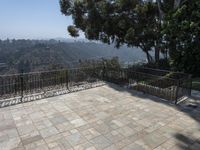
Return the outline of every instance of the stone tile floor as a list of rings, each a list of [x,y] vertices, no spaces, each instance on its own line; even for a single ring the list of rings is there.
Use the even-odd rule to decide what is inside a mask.
[[[157,98],[132,91],[126,90],[115,85],[111,84],[87,90],[46,99],[26,103],[0,109],[0,150],[22,150],[26,149],[37,150],[153,150],[189,150],[200,150],[200,107],[191,108],[184,105],[176,106]]]

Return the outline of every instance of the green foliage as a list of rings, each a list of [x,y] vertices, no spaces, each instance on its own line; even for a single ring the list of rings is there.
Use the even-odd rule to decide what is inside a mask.
[[[68,31],[72,37],[78,37],[79,36],[78,31],[74,26],[68,26]]]
[[[102,59],[102,61],[103,65],[106,70],[110,70],[117,71],[121,68],[118,57],[114,57],[111,59]]]
[[[118,73],[121,68],[121,65],[120,65],[118,57],[114,57],[110,59],[101,58],[103,59],[99,60],[87,60],[81,61],[80,59],[79,64],[80,62],[79,67],[80,68],[84,68],[81,70],[83,70],[85,74],[92,74],[101,75],[99,74],[103,75],[100,77],[108,77],[108,72],[110,72],[114,73],[112,77],[117,78],[118,78]]]
[[[166,17],[165,24],[164,22],[163,29],[163,33],[165,37],[166,45],[168,47],[171,61],[171,66],[177,70],[186,72],[191,73],[195,75],[200,75],[200,48],[199,44],[200,40],[200,1],[192,0],[186,0],[181,3],[181,6],[177,9],[169,13]]]
[[[61,11],[63,14],[67,14],[66,15],[71,13],[71,9],[70,9],[72,4],[71,1],[72,0],[62,0],[61,2],[60,0]]]
[[[157,10],[157,6],[155,2],[142,1],[138,0],[114,0],[110,1],[104,0],[79,0],[71,1],[70,5],[64,0],[60,0],[61,12],[65,15],[71,15],[73,19],[74,27],[70,26],[70,30],[68,30],[72,36],[77,35],[76,31],[81,30],[85,33],[86,38],[90,40],[99,40],[107,44],[114,43],[116,47],[120,47],[121,45],[126,44],[131,47],[135,46],[140,48],[146,53],[148,61],[154,61],[149,53],[155,45],[155,40],[159,39],[158,32],[154,32],[157,27],[158,14]]]
[[[152,68],[166,70],[170,70],[170,67],[168,59],[160,59],[158,63],[159,65],[160,66],[156,65],[158,64],[152,63],[143,64],[143,67]]]
[[[88,39],[93,40],[99,40],[105,43],[115,43],[116,47],[120,47],[121,45],[125,44],[131,47],[135,46],[141,48],[146,54],[149,64],[158,67],[165,64],[168,68],[168,61],[173,69],[194,74],[195,75],[200,75],[200,48],[199,44],[200,40],[200,0],[158,0],[154,1],[138,0],[113,0],[109,1],[105,0],[79,0],[71,1],[67,3],[66,0],[60,0],[61,8],[61,12],[66,15],[71,15],[73,19],[73,30],[68,31],[73,35],[77,35],[78,30],[82,30]],[[152,57],[149,53],[153,48],[155,52],[155,65]],[[165,59],[160,62],[160,52],[164,54]],[[170,61],[167,60],[170,55]]]
[[[119,70],[121,67],[119,60],[119,58],[117,57],[113,57],[109,59],[103,58],[100,60],[94,60],[96,59],[89,60],[85,59],[87,60],[79,60],[79,67],[82,68],[97,68],[99,67],[103,69],[110,70]]]
[[[176,0],[162,0],[161,7],[162,11],[166,14],[167,14],[174,9],[174,1]]]

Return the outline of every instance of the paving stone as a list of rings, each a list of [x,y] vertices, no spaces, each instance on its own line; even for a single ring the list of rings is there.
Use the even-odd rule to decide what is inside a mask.
[[[44,138],[44,139],[47,144],[50,143],[51,143],[60,139],[64,137],[60,132],[59,134],[55,134],[51,136]]]
[[[58,147],[59,149],[63,150],[67,150],[72,148],[67,139],[63,137],[60,138],[55,140],[48,143],[48,147],[51,149],[54,149]]]
[[[58,132],[63,132],[68,131],[75,128],[74,125],[73,125],[69,122],[65,122],[60,124],[55,125],[55,127],[60,131]]]
[[[85,130],[81,132],[84,136],[85,137],[89,140],[100,135],[101,135],[95,128],[91,128],[86,130]]]
[[[126,138],[122,140],[115,143],[114,142],[115,146],[119,149],[122,149],[123,148],[131,143],[133,143],[127,138]]]
[[[157,147],[153,150],[167,150],[163,148],[164,147],[158,146],[160,147]]]
[[[122,127],[124,124],[121,122],[117,120],[112,120],[112,123],[116,124],[118,127]]]
[[[103,149],[107,147],[112,144],[109,140],[104,137],[105,136],[100,135],[100,136],[94,138],[88,141],[91,143],[98,149]]]
[[[119,133],[126,137],[130,136],[137,133],[137,131],[127,126],[123,126],[125,127],[122,127],[116,130],[119,132]]]
[[[130,136],[127,138],[132,142],[138,141],[137,140],[142,138],[148,134],[145,130],[142,130],[138,132],[137,133]]]
[[[44,144],[42,145],[31,147],[27,147],[26,150],[49,150],[48,146]]]
[[[120,150],[114,145],[112,145],[108,147],[103,150]]]
[[[149,134],[142,139],[145,144],[146,145],[148,145],[151,149],[152,147],[152,149],[157,147],[163,143],[167,140],[167,138],[161,135],[155,134],[156,133],[152,134]]]
[[[78,145],[72,148],[75,150],[85,150],[94,148],[91,143],[87,142],[84,143],[79,145]]]
[[[1,135],[0,138],[0,143],[3,143],[4,141],[8,141],[9,139],[8,135],[4,134],[5,135]]]
[[[60,133],[58,131],[55,127],[50,127],[40,130],[41,136],[44,138],[51,136],[55,134],[56,134]]]
[[[106,133],[110,132],[111,128],[107,125],[104,123],[100,123],[102,124],[95,124],[94,127],[98,132],[102,134],[106,134]]]
[[[169,139],[163,143],[160,147],[161,147],[168,150],[169,149],[170,149],[175,145],[177,144],[175,143],[178,143],[177,139],[173,138],[171,138]]]
[[[11,150],[20,146],[21,142],[19,137],[14,137],[16,138],[10,138],[0,143],[0,148],[4,148],[1,150]]]
[[[27,126],[28,126],[31,125],[29,126],[33,125],[33,120],[32,122],[31,117],[30,119],[28,115],[27,115],[25,116],[24,117],[17,120],[15,120],[16,127]]]
[[[48,148],[48,147],[45,142],[44,140],[38,140],[40,141],[36,141],[29,144],[25,145],[24,146],[26,150],[30,150],[39,149],[43,147],[44,149]]]
[[[115,143],[124,139],[124,136],[117,131],[115,130],[112,131],[106,134],[103,135],[113,143]]]
[[[22,146],[19,146],[17,147],[11,150],[24,150],[26,149]]]
[[[99,112],[95,114],[96,118],[99,119],[104,119],[110,116],[105,112]]]
[[[35,131],[37,131],[37,130],[33,124],[29,125],[25,125],[17,127],[18,133],[19,131],[19,135],[24,135],[29,134]]]
[[[39,130],[49,127],[53,125],[48,119],[44,119],[40,121],[34,123],[37,129]]]
[[[72,125],[73,124],[75,127],[79,127],[82,126],[86,124],[86,120],[85,122],[84,120],[80,118],[81,119],[77,119],[70,121]]]
[[[98,150],[93,146],[86,149],[87,150]]]
[[[29,134],[20,135],[20,137],[22,141],[33,138],[34,137],[40,136],[40,135],[39,131],[35,130],[35,131],[28,133]]]
[[[30,114],[30,118],[35,122],[36,121],[43,120],[43,117],[46,115],[41,111],[37,111],[39,112],[35,112]]]
[[[134,144],[131,144],[123,148],[122,150],[145,150],[143,147],[137,144],[133,143]]]
[[[0,131],[1,131],[14,128],[16,127],[15,122],[12,120],[4,120],[4,121],[0,123]]]
[[[63,123],[67,121],[67,119],[63,116],[60,114],[61,115],[58,114],[56,115],[51,118],[50,119],[51,122],[55,125]]]
[[[26,145],[37,141],[42,140],[42,136],[41,135],[37,135],[26,139],[21,142],[25,145]]]
[[[75,133],[71,135],[65,137],[69,143],[73,146],[75,146],[83,143],[87,141],[85,137],[78,132],[76,133]]]
[[[6,135],[10,138],[18,137],[18,135],[19,137],[18,132],[16,128],[12,128],[10,129],[4,130],[3,133],[8,134]]]

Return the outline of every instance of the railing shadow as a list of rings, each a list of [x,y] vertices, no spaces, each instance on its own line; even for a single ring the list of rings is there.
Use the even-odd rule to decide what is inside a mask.
[[[152,101],[158,103],[160,103],[167,106],[172,107],[177,110],[181,112],[195,120],[199,125],[198,129],[196,129],[196,131],[198,130],[199,132],[199,136],[195,137],[192,136],[194,135],[184,135],[184,133],[179,133],[178,131],[175,135],[174,133],[174,137],[177,141],[176,146],[181,150],[200,150],[200,105],[189,105],[185,103],[181,103],[177,105],[175,105],[173,101],[166,100],[147,94],[129,89],[126,88],[121,86],[121,87],[115,84],[111,83],[107,83],[108,86],[113,89],[120,92],[127,92],[133,96],[136,97],[140,98],[147,101]]]
[[[43,91],[45,87],[49,87],[53,86],[54,89],[56,84],[57,85],[61,85],[62,87],[63,83],[65,87],[69,87],[67,86],[74,87],[73,83],[78,83],[84,81],[91,81],[93,76],[95,75],[95,79],[104,80],[104,78],[105,78],[109,79],[109,74],[107,74],[108,76],[105,76],[105,70],[100,70],[97,68],[98,70],[94,72],[91,68],[82,68],[81,70],[79,69],[75,69],[68,71],[67,70],[48,72],[38,73],[26,74],[16,75],[14,76],[14,80],[13,82],[13,77],[1,77],[2,79],[1,81],[3,86],[3,84],[7,85],[4,87],[0,86],[5,92],[9,91],[12,93],[17,93],[17,96],[21,95],[21,97],[24,97],[24,93],[29,92],[29,90],[31,94],[39,89]],[[108,86],[118,91],[123,92],[128,92],[135,97],[141,98],[144,100],[149,101],[153,101],[157,103],[160,103],[167,106],[172,107],[177,110],[182,112],[189,116],[197,122],[200,123],[200,107],[198,106],[194,108],[195,107],[191,107],[188,105],[183,105],[181,104],[175,105],[173,100],[166,100],[140,92],[135,91],[131,89],[123,88],[112,83],[107,82]],[[160,85],[164,86],[158,81],[162,78],[157,78],[159,76],[145,74],[143,73],[138,74],[138,73],[134,74],[132,71],[132,74],[128,75],[126,71],[119,72],[113,71],[110,75],[114,77],[121,77],[115,79],[121,79],[125,80],[126,83],[129,84],[129,77],[135,76],[145,82],[144,84],[152,84],[152,83],[152,79],[156,78],[154,81],[153,85],[155,85],[159,84],[158,88]],[[177,134],[173,136],[184,143],[185,141],[183,140],[193,138],[191,137],[181,138],[181,133],[177,133]],[[169,86],[169,82],[165,82],[167,86]],[[153,92],[160,89],[158,89],[154,88]],[[149,87],[145,86],[148,92]],[[184,147],[179,146],[180,148],[184,150]],[[6,78],[11,78],[6,80],[9,82],[5,82]],[[10,85],[12,85],[11,87],[10,89]],[[145,79],[148,78],[148,80]]]
[[[183,134],[179,133],[178,132],[175,136],[176,139],[178,140],[177,145],[179,148],[179,149],[184,150],[199,150],[200,148],[200,139],[195,139],[195,138],[191,136],[187,136]]]

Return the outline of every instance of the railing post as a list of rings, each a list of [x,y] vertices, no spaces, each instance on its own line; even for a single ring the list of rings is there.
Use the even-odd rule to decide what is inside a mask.
[[[105,72],[106,68],[105,70],[105,65],[103,61],[103,69],[102,76],[102,80],[106,79],[105,78]]]
[[[0,96],[3,96],[4,90],[3,91],[4,84],[3,83],[3,79],[4,78],[0,77]]]
[[[189,91],[188,95],[191,96],[192,86],[192,75],[189,75]]]
[[[24,87],[24,79],[23,70],[21,70],[20,80],[21,92],[21,101],[20,101],[21,103],[23,99]]]
[[[69,91],[69,79],[68,70],[65,71],[66,79],[66,86]]]
[[[180,84],[180,80],[178,80],[177,85],[176,91],[176,95],[175,104],[179,103],[178,102],[178,97]]]

